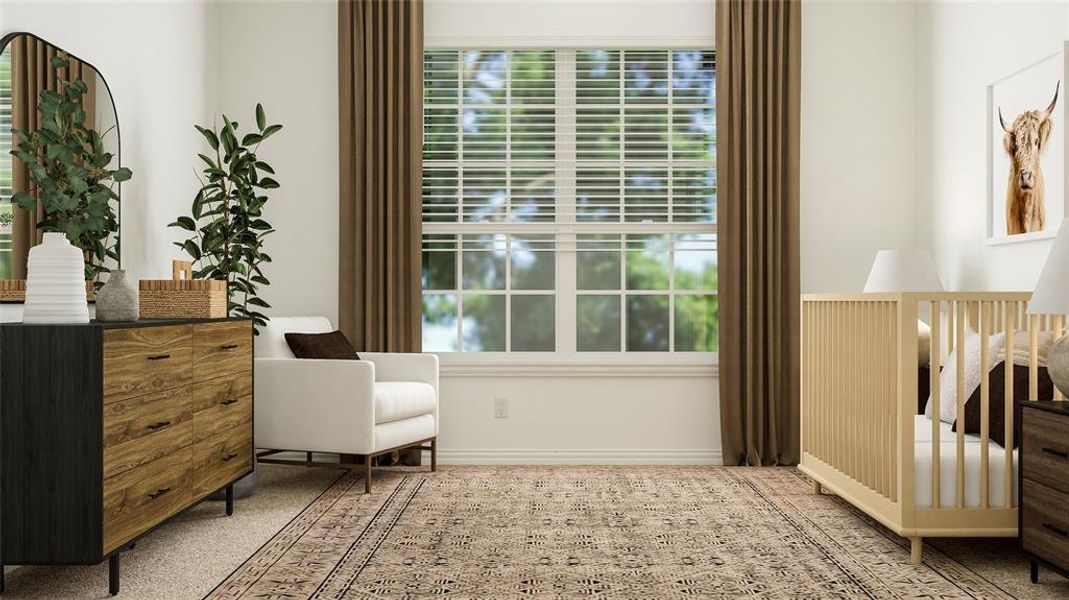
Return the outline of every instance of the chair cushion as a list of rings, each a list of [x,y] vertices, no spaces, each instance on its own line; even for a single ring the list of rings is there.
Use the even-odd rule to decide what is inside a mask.
[[[375,413],[375,423],[380,424],[392,422],[433,413],[437,405],[437,399],[434,388],[430,384],[415,382],[375,382],[374,387]]]
[[[291,332],[285,333],[284,338],[297,359],[359,360],[359,356],[342,332],[336,330],[328,333],[299,333]]]

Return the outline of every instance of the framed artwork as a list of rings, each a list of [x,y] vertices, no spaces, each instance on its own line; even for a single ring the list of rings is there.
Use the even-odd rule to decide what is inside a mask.
[[[1063,218],[1069,213],[1066,174],[1067,145],[1066,127],[1069,121],[1066,97],[1068,41],[1061,49],[1002,78],[987,86],[988,115],[987,224],[986,240],[988,244],[1012,243],[1054,237]]]

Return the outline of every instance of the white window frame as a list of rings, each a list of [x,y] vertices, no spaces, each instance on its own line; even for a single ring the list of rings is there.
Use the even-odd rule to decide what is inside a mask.
[[[556,214],[569,220],[564,222],[446,223],[423,223],[423,234],[473,234],[477,233],[524,234],[557,233],[555,287],[555,339],[557,350],[553,352],[495,352],[473,351],[435,352],[447,374],[474,376],[528,375],[569,376],[593,375],[632,376],[664,375],[704,377],[717,374],[719,353],[682,351],[642,352],[626,351],[626,327],[622,325],[621,351],[615,352],[581,352],[576,349],[577,324],[576,301],[580,294],[576,284],[576,239],[579,234],[644,234],[717,233],[716,223],[587,223],[576,221],[576,138],[574,128],[569,130],[561,125],[575,122],[575,116],[563,113],[576,110],[575,98],[562,106],[558,95],[556,139],[557,149]],[[549,37],[518,40],[482,40],[468,44],[465,39],[442,39],[426,44],[426,50],[527,50],[548,49],[572,55],[568,60],[556,60],[556,90],[575,90],[575,51],[598,48],[632,50],[710,50],[714,44],[689,39],[680,44],[666,39],[655,43],[645,38],[614,41],[608,39],[585,43]],[[717,290],[675,290],[671,282],[667,290],[589,290],[593,294],[604,294],[620,297],[622,306],[629,295],[717,294]],[[456,290],[427,290],[424,294],[456,294],[460,305],[465,290],[459,275],[460,251],[458,246]],[[511,311],[506,309],[506,347],[511,344]],[[675,308],[669,308],[669,335],[674,337]],[[516,291],[486,290],[492,294],[503,294],[509,298]],[[669,274],[674,278],[673,252],[669,252]],[[462,314],[458,321],[458,342],[462,342]],[[625,273],[625,257],[621,255],[621,270]],[[511,277],[511,270],[506,262],[506,277]],[[671,147],[669,143],[669,165],[671,161]],[[484,293],[478,289],[466,293]]]

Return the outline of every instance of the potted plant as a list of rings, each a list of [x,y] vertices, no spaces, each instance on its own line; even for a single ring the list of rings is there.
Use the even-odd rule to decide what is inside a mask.
[[[211,148],[211,154],[197,154],[205,166],[199,176],[201,185],[193,200],[190,214],[179,218],[169,225],[191,233],[188,239],[174,243],[190,256],[195,265],[194,278],[226,280],[228,315],[251,318],[255,330],[266,323],[267,316],[260,311],[271,306],[259,295],[260,287],[271,284],[260,267],[272,259],[264,250],[264,239],[275,230],[263,217],[263,211],[268,200],[267,191],[281,187],[273,177],[275,170],[256,155],[261,143],[282,129],[282,125],[268,125],[262,105],[257,104],[255,112],[256,130],[245,134],[239,133],[239,124],[223,115],[223,124],[218,130],[195,126]]]
[[[110,130],[101,133],[85,125],[86,114],[82,107],[82,97],[89,89],[83,80],[60,82],[60,91],[44,90],[40,93],[38,106],[42,125],[35,131],[12,130],[20,144],[10,153],[26,165],[32,189],[13,194],[12,201],[25,210],[35,212],[40,205],[43,216],[36,226],[39,231],[63,233],[72,244],[84,252],[85,278],[97,282],[100,273],[109,271],[105,266],[106,259],[118,260],[116,235],[119,226],[116,204],[120,198],[113,188],[115,183],[129,180],[133,175],[128,168],[111,169],[113,155],[105,150],[103,138]],[[63,55],[51,58],[51,65],[58,70],[69,66],[69,59]]]

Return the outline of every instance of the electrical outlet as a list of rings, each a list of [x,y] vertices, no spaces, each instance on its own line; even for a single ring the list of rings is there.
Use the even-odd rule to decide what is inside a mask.
[[[507,398],[494,398],[494,414],[495,418],[502,419],[508,418],[508,402]]]

